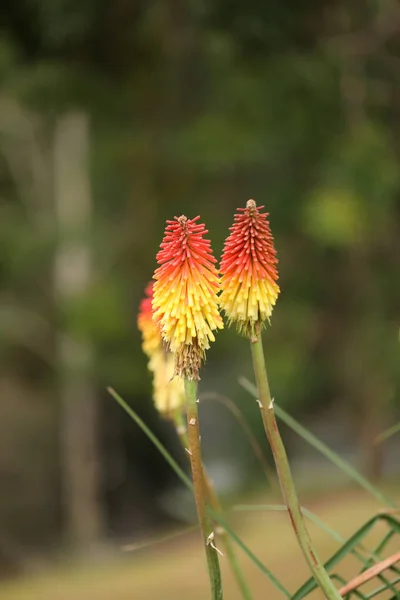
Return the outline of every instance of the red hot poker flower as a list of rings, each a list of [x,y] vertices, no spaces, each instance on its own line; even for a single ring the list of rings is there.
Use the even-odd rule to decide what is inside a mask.
[[[212,253],[210,241],[202,237],[207,233],[204,224],[198,224],[199,217],[190,220],[182,216],[172,221],[167,221],[164,239],[156,259],[160,266],[154,273],[154,297],[153,302],[154,318],[161,328],[162,335],[172,352],[176,353],[176,371],[178,375],[192,379],[198,379],[198,371],[205,352],[209,347],[209,342],[215,340],[213,330],[224,327],[218,308],[217,294],[219,290],[219,279],[215,264],[216,260]]]
[[[254,334],[254,327],[256,323],[262,324],[270,317],[280,290],[276,282],[278,278],[276,252],[267,217],[269,213],[261,213],[262,206],[257,207],[254,200],[249,200],[245,208],[239,208],[229,235],[225,242],[220,271],[222,275],[221,286],[220,306],[225,312],[230,322],[236,322],[239,331],[245,335],[250,336]]]
[[[161,332],[157,326],[153,319],[152,301],[153,297],[153,281],[146,286],[145,293],[145,297],[140,304],[138,318],[138,327],[142,334],[142,346],[144,351],[149,358],[148,368],[153,374],[153,395],[155,406],[162,415],[169,417],[177,409],[181,408],[185,401],[183,380],[174,376],[174,356],[163,347]]]
[[[142,334],[142,343],[143,351],[150,357],[161,347],[162,343],[161,333],[153,319],[152,301],[153,299],[153,282],[149,282],[145,289],[145,296],[140,304],[137,321],[138,327]]]

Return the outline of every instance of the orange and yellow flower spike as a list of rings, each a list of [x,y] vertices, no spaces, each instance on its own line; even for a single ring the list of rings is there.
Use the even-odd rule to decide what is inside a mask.
[[[161,330],[162,336],[171,351],[176,355],[176,374],[190,380],[199,380],[199,368],[211,341],[215,340],[213,331],[224,326],[218,308],[219,278],[209,240],[202,237],[207,233],[204,224],[198,224],[199,217],[190,220],[183,216],[167,222],[164,238],[157,259],[159,266],[154,274],[153,318]]]
[[[153,373],[153,398],[156,409],[165,417],[173,419],[175,410],[181,409],[185,406],[185,393],[183,380],[175,375],[175,360],[172,353],[163,349],[154,354],[150,360],[149,364],[149,368]]]
[[[142,334],[142,348],[146,355],[150,358],[154,355],[155,352],[161,348],[162,344],[162,340],[161,333],[155,322],[153,320],[152,301],[153,297],[153,282],[149,282],[145,289],[145,296],[140,303],[137,321],[138,328]]]
[[[230,323],[235,322],[239,332],[249,337],[253,336],[257,322],[261,325],[270,318],[280,290],[276,282],[278,278],[276,252],[273,239],[267,218],[269,213],[261,213],[262,206],[257,207],[255,200],[249,200],[245,208],[239,208],[235,216],[234,223],[230,229],[231,233],[225,241],[220,270],[222,275],[221,284],[222,293],[219,299],[221,307],[227,316]]]
[[[153,397],[156,408],[163,415],[167,417],[171,417],[174,411],[183,407],[185,402],[184,382],[179,378],[174,376],[174,365],[175,363],[173,355],[164,348],[160,331],[152,317],[153,281],[147,285],[145,292],[145,297],[141,302],[137,321],[138,327],[142,334],[142,346],[144,351],[149,358],[148,368],[153,374]]]

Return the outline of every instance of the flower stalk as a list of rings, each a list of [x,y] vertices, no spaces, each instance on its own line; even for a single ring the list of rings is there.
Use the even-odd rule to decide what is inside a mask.
[[[285,448],[275,418],[273,401],[271,397],[265,364],[261,336],[261,328],[269,321],[280,291],[278,284],[277,258],[273,239],[268,220],[268,213],[262,213],[263,206],[257,206],[255,200],[249,199],[245,208],[239,208],[236,214],[228,237],[225,242],[220,269],[222,274],[220,303],[230,323],[235,323],[238,331],[251,340],[251,350],[259,397],[259,405],[264,426],[272,451],[284,501],[287,507],[294,532],[313,575],[328,600],[339,600],[341,596],[335,587],[314,549],[303,519]]]
[[[204,482],[198,417],[197,394],[197,382],[200,378],[199,371],[207,350],[215,339],[213,331],[223,328],[223,322],[218,309],[219,276],[215,266],[216,260],[212,252],[210,241],[204,237],[207,233],[204,224],[198,223],[199,217],[188,219],[184,214],[167,223],[163,239],[157,257],[158,267],[154,274],[152,306],[152,318],[168,350],[174,355],[175,363],[174,374],[179,382],[183,380],[186,400],[188,431],[188,450],[191,466],[196,507],[206,555],[211,586],[212,600],[222,600],[222,585],[218,554],[214,541],[215,534],[207,509],[207,496]]]
[[[289,516],[299,544],[312,573],[316,581],[328,600],[338,600],[342,598],[325,569],[314,548],[305,524],[298,499],[286,452],[275,417],[273,402],[270,392],[260,332],[250,340],[254,371],[259,395],[259,405],[266,434],[268,438],[274,459],[283,498],[288,510]]]
[[[214,531],[212,523],[207,512],[207,497],[203,474],[203,466],[202,462],[197,399],[197,385],[194,380],[184,379],[187,410],[187,429],[188,451],[190,460],[193,482],[196,507],[206,555],[211,587],[212,600],[222,600],[223,596],[221,574],[220,570],[218,552],[214,543]]]

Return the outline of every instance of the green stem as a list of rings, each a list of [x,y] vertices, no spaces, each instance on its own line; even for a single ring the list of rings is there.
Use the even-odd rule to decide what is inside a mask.
[[[265,363],[261,336],[259,335],[251,340],[251,348],[254,370],[258,389],[260,410],[265,430],[272,450],[283,498],[288,510],[289,516],[299,544],[315,579],[328,600],[340,600],[341,596],[335,587],[313,547],[310,537],[306,528],[300,507],[285,448],[276,422],[273,405],[273,401],[271,397]]]
[[[225,530],[222,530],[221,535],[225,552],[232,571],[242,595],[245,600],[252,600],[252,595],[246,581],[230,539]],[[206,495],[211,506],[217,513],[222,514],[222,509],[220,501],[209,478],[204,465],[202,467],[203,475],[203,479]],[[174,413],[173,418],[177,433],[184,448],[188,448],[189,444],[188,440],[187,429],[185,425],[181,410],[179,409]]]
[[[193,485],[191,481],[183,470],[179,466],[168,451],[139,416],[112,387],[108,387],[107,390],[114,399],[137,425],[157,449],[181,481],[189,491],[194,492]],[[244,543],[236,534],[225,520],[209,506],[207,508],[210,515],[227,533],[232,539],[245,553],[257,568],[265,575],[266,575],[273,584],[286,598],[290,600],[291,595],[282,584],[272,573]]]
[[[196,382],[186,379],[184,380],[187,410],[188,438],[188,448],[191,466],[195,499],[198,517],[199,522],[204,544],[211,586],[212,600],[222,600],[223,596],[222,589],[222,583],[218,555],[214,543],[214,532],[212,524],[207,512],[206,495],[203,476],[203,469],[201,453],[197,399],[197,386]]]

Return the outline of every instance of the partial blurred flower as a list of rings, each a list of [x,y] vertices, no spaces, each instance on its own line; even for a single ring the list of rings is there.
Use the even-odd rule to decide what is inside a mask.
[[[153,394],[155,405],[158,411],[165,416],[172,416],[173,411],[184,408],[185,402],[185,397],[184,384],[182,379],[175,375],[175,360],[172,353],[162,349],[161,351],[154,354],[149,363],[150,370],[154,373],[153,388]]]
[[[153,282],[149,282],[145,289],[145,296],[140,304],[137,321],[138,327],[142,334],[142,347],[147,356],[150,357],[162,346],[162,339],[160,331],[153,319],[152,303],[153,297]]]
[[[144,351],[149,358],[148,366],[153,375],[153,396],[156,408],[159,412],[165,416],[170,416],[173,411],[182,408],[185,402],[184,387],[183,381],[179,378],[174,376],[174,357],[171,352],[167,351],[163,344],[161,333],[159,329],[153,320],[152,315],[153,281],[147,285],[145,292],[145,296],[140,305],[138,317],[138,327],[142,334],[142,346]]]

